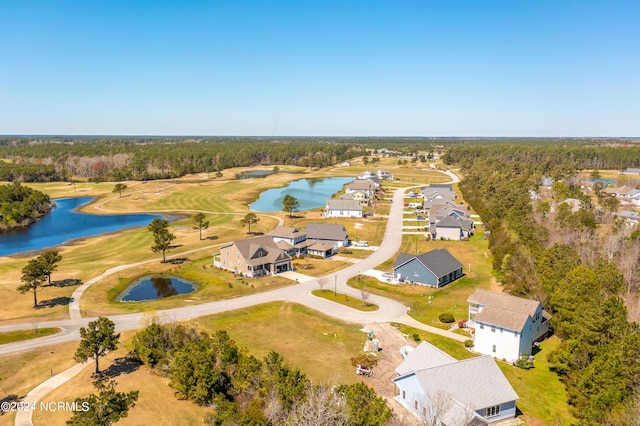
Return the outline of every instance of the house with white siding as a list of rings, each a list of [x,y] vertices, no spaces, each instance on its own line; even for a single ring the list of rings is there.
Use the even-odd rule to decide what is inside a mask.
[[[491,356],[483,356],[459,361],[424,341],[406,356],[404,361],[396,368],[397,376],[391,380],[395,386],[395,400],[426,424],[433,424],[455,426],[471,426],[488,425],[514,418],[516,414],[516,402],[519,398]]]
[[[323,217],[328,218],[363,218],[363,208],[359,200],[328,199],[323,213]]]
[[[514,362],[523,355],[532,355],[533,343],[541,340],[548,334],[550,315],[545,312],[540,302],[500,293],[495,293],[480,289],[476,289],[468,299],[469,305],[467,326],[474,330],[474,351],[511,362]]]

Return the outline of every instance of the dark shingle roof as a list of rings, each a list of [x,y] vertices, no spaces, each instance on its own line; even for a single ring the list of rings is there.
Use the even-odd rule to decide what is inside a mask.
[[[463,267],[463,265],[445,249],[436,249],[418,256],[402,253],[399,254],[394,265],[394,269],[406,263],[414,258],[420,262],[434,274],[439,278],[442,277]]]

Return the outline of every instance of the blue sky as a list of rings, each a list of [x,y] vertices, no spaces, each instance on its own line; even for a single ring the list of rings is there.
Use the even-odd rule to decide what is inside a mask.
[[[141,1],[34,1],[0,0],[0,134],[45,134],[343,136],[640,136],[640,1],[607,1],[408,1],[309,1]]]

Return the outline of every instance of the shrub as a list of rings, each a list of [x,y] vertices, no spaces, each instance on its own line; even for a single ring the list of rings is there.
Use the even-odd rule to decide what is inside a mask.
[[[417,342],[420,342],[421,339],[419,334],[417,333],[413,333],[412,336],[413,340]]]
[[[467,348],[469,348],[473,346],[474,344],[473,340],[469,339],[468,339],[464,341],[464,346]]]
[[[518,359],[515,363],[516,366],[523,369],[529,369],[534,368],[534,362],[528,358],[530,357],[525,353],[523,356]]]
[[[439,315],[439,318],[440,322],[445,323],[451,323],[455,322],[454,314],[446,312]]]

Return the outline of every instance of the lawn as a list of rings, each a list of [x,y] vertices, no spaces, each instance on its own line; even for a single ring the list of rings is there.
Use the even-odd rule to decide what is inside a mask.
[[[502,362],[497,363],[521,399],[517,403],[518,408],[525,414],[525,420],[532,424],[540,424],[540,422],[531,421],[526,417],[530,416],[543,422],[541,424],[557,424],[564,425],[577,423],[576,419],[570,414],[564,385],[560,381],[558,375],[550,370],[547,360],[547,355],[559,345],[559,339],[554,336],[541,343],[541,351],[535,355],[535,368],[528,370],[521,369]]]
[[[329,290],[325,289],[323,290],[313,290],[312,293],[315,296],[323,298],[358,310],[365,311],[374,311],[379,308],[377,305],[369,303],[365,303],[360,299],[351,297],[350,299],[348,295],[340,293],[335,293]]]
[[[366,276],[361,277],[371,292],[398,300],[411,308],[410,315],[418,321],[444,329],[448,329],[449,325],[440,323],[438,316],[444,312],[452,312],[457,322],[468,317],[468,304],[467,299],[478,287],[493,291],[500,291],[499,285],[491,273],[491,259],[488,255],[487,240],[483,240],[483,233],[481,232],[473,236],[470,241],[429,241],[414,235],[404,235],[400,252],[411,253],[422,253],[436,249],[446,249],[464,265],[464,276],[458,280],[438,289],[424,286],[403,284],[397,285],[380,282],[374,278]],[[393,271],[394,257],[376,268],[388,272]],[[349,285],[358,289],[357,278],[348,280]]]
[[[40,328],[32,330],[21,330],[9,332],[0,333],[0,345],[20,341],[43,337],[57,333],[62,330],[59,328]]]
[[[393,325],[402,333],[413,339],[418,344],[424,340],[458,360],[471,358],[479,356],[479,355],[469,351],[465,348],[463,344],[457,341],[435,334],[404,325],[394,323]],[[419,337],[416,341],[415,336]]]
[[[209,317],[199,318],[194,322],[209,332],[225,328],[240,347],[244,347],[257,357],[262,357],[272,350],[282,355],[287,363],[300,369],[317,383],[353,383],[358,381],[349,360],[361,350],[366,337],[365,333],[360,330],[360,325],[350,324],[328,317],[299,305],[290,303],[275,302]]]
[[[349,263],[343,261],[327,259],[319,259],[308,257],[294,260],[293,262],[293,268],[302,274],[317,277],[323,276],[342,269],[349,265]]]
[[[85,292],[81,308],[83,315],[94,316],[146,311],[150,309],[158,310],[207,302],[208,301],[226,299],[274,289],[294,284],[291,280],[278,276],[271,276],[256,278],[247,278],[235,277],[230,271],[223,271],[213,267],[211,255],[178,265],[155,263],[132,268],[109,277],[93,285]],[[194,293],[180,295],[158,300],[141,302],[117,302],[115,298],[135,280],[145,275],[159,273],[178,276],[194,282],[201,287]]]

